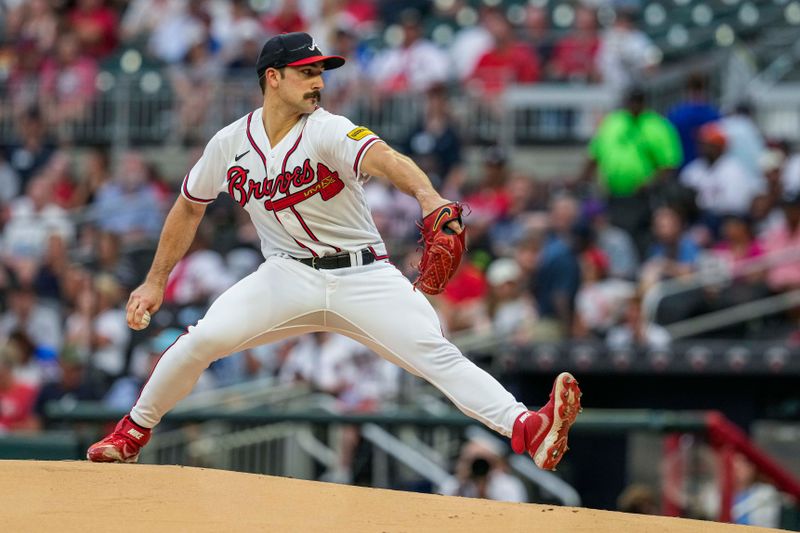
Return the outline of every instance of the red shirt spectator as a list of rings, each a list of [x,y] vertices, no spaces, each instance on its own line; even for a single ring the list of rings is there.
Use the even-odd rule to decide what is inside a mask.
[[[284,0],[279,11],[264,18],[263,20],[265,28],[272,33],[277,34],[306,31],[307,27],[307,23],[300,13],[297,4],[296,0]]]
[[[68,18],[72,30],[76,33],[81,44],[81,49],[83,53],[96,59],[101,59],[114,51],[118,42],[118,18],[114,10],[106,6],[104,0],[79,0],[76,7],[69,13]]]
[[[508,213],[513,200],[509,191],[504,188],[493,188],[485,187],[466,197],[464,202],[469,206],[472,217],[494,222],[505,217]]]
[[[492,95],[499,93],[509,84],[516,83],[532,83],[540,80],[540,70],[539,59],[533,49],[518,39],[510,22],[504,17],[486,17],[484,24],[496,43],[492,49],[485,53],[480,59],[470,77],[486,93]]]
[[[531,49],[522,43],[515,43],[503,48],[498,47],[484,54],[479,61],[470,79],[481,83],[483,91],[489,94],[495,94],[501,92],[508,84],[519,83],[534,83],[540,79],[540,68],[538,59]]]
[[[35,388],[19,381],[13,376],[12,365],[7,354],[1,354],[0,359],[0,433],[7,431],[28,427],[30,423],[37,392]]]
[[[443,298],[452,303],[460,303],[477,299],[484,297],[487,291],[487,283],[483,272],[467,260],[464,260],[452,279],[450,281],[442,294]]]
[[[354,18],[357,25],[374,22],[378,17],[375,0],[347,0],[342,10]]]
[[[594,12],[585,8],[576,10],[575,28],[572,33],[568,34],[556,43],[550,65],[550,73],[554,79],[593,80],[598,78],[595,67],[596,57],[599,48],[600,42],[597,32]]]

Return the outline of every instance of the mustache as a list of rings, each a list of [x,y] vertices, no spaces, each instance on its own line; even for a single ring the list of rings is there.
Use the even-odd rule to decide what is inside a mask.
[[[321,92],[319,91],[313,91],[308,93],[304,94],[304,99],[307,99],[314,98],[319,102],[321,102]]]

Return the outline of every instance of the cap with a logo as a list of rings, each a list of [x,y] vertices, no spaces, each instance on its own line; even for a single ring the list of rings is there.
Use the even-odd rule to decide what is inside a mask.
[[[258,58],[256,68],[259,80],[268,68],[282,68],[288,66],[302,66],[322,61],[325,69],[330,70],[340,67],[346,62],[342,56],[324,56],[309,33],[295,32],[275,36],[268,40],[264,45]]]

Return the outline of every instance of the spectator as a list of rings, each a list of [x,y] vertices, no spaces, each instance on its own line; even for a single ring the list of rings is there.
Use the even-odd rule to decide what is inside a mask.
[[[30,337],[22,330],[17,329],[11,332],[3,349],[9,354],[14,362],[14,378],[21,383],[27,384],[36,389],[40,387],[46,376],[48,371],[48,361],[36,358],[36,346]]]
[[[457,33],[449,49],[450,57],[459,80],[465,80],[473,73],[478,62],[484,54],[491,50],[494,44],[492,35],[488,28],[494,24],[489,19],[506,17],[497,7],[488,6],[482,2],[479,7],[479,24],[463,26]]]
[[[782,200],[783,219],[767,231],[763,237],[764,250],[769,254],[789,253],[800,251],[800,194],[788,194]],[[796,289],[800,289],[800,261],[795,259],[782,261],[773,265],[768,271],[767,280],[770,289],[775,292],[782,292]]]
[[[765,150],[765,143],[762,135],[752,116],[752,107],[746,103],[741,103],[735,107],[733,112],[722,119],[720,125],[728,142],[728,153],[742,164],[747,171],[749,176],[755,179],[761,176],[759,162],[761,155]]]
[[[575,299],[580,283],[580,267],[575,242],[570,236],[566,237],[552,231],[543,241],[534,274],[531,280],[531,290],[537,303],[540,319],[537,329],[537,338],[544,340],[559,340],[569,335],[573,328],[574,308]]]
[[[540,69],[539,60],[533,51],[516,37],[511,23],[504,17],[494,16],[486,19],[487,28],[494,40],[494,46],[479,59],[467,83],[479,92],[488,96],[496,96],[504,90],[508,85],[536,83],[540,77]]]
[[[529,340],[534,326],[537,320],[537,314],[531,298],[526,292],[522,283],[522,270],[516,260],[509,258],[499,258],[492,262],[487,270],[486,277],[489,287],[489,291],[486,298],[487,312],[488,317],[491,322],[492,331],[496,336],[521,344]]]
[[[99,226],[103,230],[117,235],[123,244],[158,238],[163,217],[162,207],[158,199],[158,193],[152,185],[148,183],[148,170],[142,155],[134,150],[123,155],[114,179],[102,187],[97,194],[97,199],[92,209]]]
[[[665,351],[669,349],[671,342],[671,338],[668,331],[660,325],[653,323],[648,323],[642,315],[640,295],[633,295],[625,306],[626,312],[622,323],[610,329],[606,337],[606,345],[611,350],[624,350],[641,349]]]
[[[714,236],[718,236],[720,220],[723,215],[743,216],[750,213],[752,203],[755,197],[764,191],[764,185],[761,179],[752,177],[740,161],[726,151],[727,140],[724,131],[715,123],[710,123],[701,127],[698,133],[699,149],[700,156],[684,168],[680,175],[680,182],[697,192],[697,204],[702,212],[703,221],[710,229]]]
[[[488,235],[492,256],[513,256],[516,245],[524,236],[526,223],[531,217],[531,213],[537,207],[533,204],[536,191],[542,184],[536,182],[532,176],[514,175],[508,182],[506,189],[511,200],[505,215],[490,226]],[[455,195],[447,195],[447,197],[455,197]]]
[[[684,276],[690,274],[695,270],[700,253],[700,249],[693,239],[685,232],[684,221],[678,211],[670,207],[660,207],[653,213],[653,235],[655,242],[651,245],[646,263],[641,274],[642,281],[646,287],[657,281]]]
[[[643,291],[650,289],[656,283],[667,280],[691,275],[697,271],[701,249],[685,230],[685,223],[680,213],[672,207],[662,207],[657,209],[653,215],[653,233],[655,241],[650,248],[647,261],[643,266],[640,276],[640,284]],[[667,297],[662,300],[657,312],[658,323],[665,324],[689,318],[705,311],[705,297],[702,291],[698,289]]]
[[[130,339],[130,331],[126,324],[125,311],[122,305],[122,291],[120,285],[109,274],[101,274],[94,279],[95,299],[95,307],[91,326],[91,336],[90,345],[92,350],[91,361],[92,367],[101,372],[109,384],[124,372],[127,365],[126,357],[128,344]]]
[[[38,106],[39,101],[38,96],[41,68],[45,58],[50,52],[45,53],[38,49],[34,41],[28,40],[19,42],[10,51],[11,57],[7,60],[11,63],[4,89],[4,94],[8,96],[0,109],[5,115],[15,117],[18,121],[24,119],[26,111]]]
[[[785,152],[778,148],[772,148],[761,154],[759,165],[764,178],[764,192],[754,199],[751,209],[755,233],[761,235],[775,225],[783,222],[783,214],[780,206],[783,195],[792,195],[796,192],[800,192],[800,188],[793,187],[791,183],[785,180],[787,164]]]
[[[58,33],[58,18],[54,7],[46,0],[28,0],[9,12],[6,25],[9,36],[19,42],[32,42],[38,54],[46,54],[52,52]]]
[[[249,76],[251,67],[256,61],[266,36],[264,29],[246,0],[237,0],[231,3],[231,16],[226,25],[226,33],[223,37],[223,47],[221,51],[222,58],[228,70],[237,75]]]
[[[609,262],[608,269],[608,275],[613,278],[632,280],[636,277],[640,263],[638,254],[634,243],[630,235],[621,229],[612,225],[608,219],[606,206],[602,201],[590,200],[585,203],[582,214],[589,224],[594,235],[599,248],[605,255]]]
[[[646,34],[636,27],[635,20],[636,10],[625,6],[616,10],[616,14],[613,24],[602,36],[597,58],[597,65],[601,75],[603,83],[612,89],[621,93],[628,90],[635,82],[639,81],[646,75],[652,72],[661,61],[663,55]]]
[[[13,431],[30,429],[33,425],[32,413],[37,392],[35,388],[18,380],[14,375],[14,363],[12,354],[6,349],[2,349],[0,353],[0,434]]]
[[[58,126],[80,122],[87,116],[96,93],[96,79],[98,68],[96,60],[86,55],[81,48],[77,35],[71,31],[59,34],[55,56],[45,60],[41,74],[40,105],[43,115],[50,124]]]
[[[765,482],[761,477],[753,464],[746,458],[740,454],[735,454],[733,468],[736,491],[731,511],[732,523],[770,528],[777,528],[781,526],[781,517],[782,499],[780,494],[775,487]]]
[[[281,0],[276,11],[267,15],[263,21],[264,26],[269,34],[273,35],[277,34],[306,31],[307,23],[300,12],[297,0]]]
[[[793,154],[786,154],[784,163],[782,166],[781,177],[781,181],[784,191],[791,194],[800,192],[800,151]]]
[[[749,262],[760,257],[764,254],[764,247],[753,234],[752,222],[748,216],[728,216],[722,222],[721,240],[712,249],[714,256],[724,262],[729,272],[736,277],[740,276],[740,272]]]
[[[17,174],[11,165],[0,155],[0,213],[2,213],[7,205],[20,193],[20,180]]]
[[[573,331],[575,336],[581,338],[592,335],[603,338],[609,329],[620,321],[625,311],[625,306],[635,292],[635,285],[631,282],[608,277],[609,261],[605,254],[597,247],[591,247],[581,254],[581,265],[582,283],[576,297],[576,315]]]
[[[81,207],[86,206],[94,202],[97,196],[98,191],[109,181],[111,176],[109,155],[107,151],[101,148],[92,148],[84,156],[80,172],[82,178],[77,185],[78,187],[75,194],[75,203]]]
[[[486,221],[491,224],[506,216],[512,199],[507,188],[507,182],[510,171],[508,167],[508,155],[502,147],[496,146],[485,150],[483,157],[483,164],[484,172],[479,186],[476,191],[466,196],[464,201],[470,205],[470,217]]]
[[[595,12],[590,8],[580,6],[576,8],[574,26],[572,31],[557,41],[554,48],[553,56],[548,65],[548,74],[550,78],[557,80],[583,83],[599,81],[600,75],[596,66],[596,58],[600,43]]]
[[[565,241],[570,239],[579,217],[579,205],[575,197],[566,193],[559,193],[551,197],[549,209],[550,223],[550,227],[553,233]]]
[[[508,167],[507,154],[502,148],[495,146],[484,151],[483,158],[483,176],[475,189],[465,195],[464,201],[469,207],[469,213],[465,216],[465,220],[470,226],[470,247],[474,250],[490,250],[492,246],[489,237],[489,232],[493,225],[506,218],[512,203],[512,199],[508,186],[508,178],[510,171]]]
[[[204,32],[198,34],[195,39],[190,42],[190,46],[182,63],[174,65],[170,70],[170,79],[176,95],[176,112],[177,124],[175,130],[179,139],[185,143],[190,144],[198,141],[206,136],[205,129],[205,121],[209,115],[208,111],[213,104],[219,85],[218,81],[223,71],[223,66],[217,57],[211,54],[211,45],[208,35]]]
[[[548,9],[531,3],[526,8],[524,21],[522,31],[522,39],[528,44],[542,66],[550,62],[553,54],[555,40],[555,36],[550,25],[550,19]]]
[[[431,42],[423,38],[421,20],[419,13],[408,9],[402,16],[402,27],[403,37],[400,45],[381,52],[372,62],[373,77],[377,89],[385,94],[406,92],[423,93],[433,86],[447,81],[450,76],[450,64],[445,53]]]
[[[55,152],[55,148],[50,139],[38,108],[33,107],[24,112],[18,122],[19,140],[11,144],[7,151],[7,159],[12,169],[20,177],[20,190],[27,190],[29,183],[44,167]]]
[[[694,73],[689,76],[686,85],[687,99],[676,105],[668,112],[667,117],[674,126],[680,138],[683,155],[681,169],[697,157],[698,133],[701,126],[721,119],[718,109],[708,102],[706,93],[707,77],[700,73]]]
[[[436,302],[443,328],[446,332],[453,333],[485,329],[488,322],[483,304],[488,288],[485,275],[473,262],[473,257],[465,256],[454,275]]]
[[[325,79],[325,93],[326,103],[325,107],[335,113],[339,112],[345,114],[355,106],[370,86],[371,81],[369,75],[369,59],[370,53],[367,48],[359,43],[358,35],[350,23],[340,22],[333,34],[331,54],[348,58],[346,63],[337,70],[337,75]],[[330,48],[322,48],[326,51]]]
[[[651,210],[649,191],[658,184],[666,182],[680,163],[681,157],[679,139],[672,125],[660,115],[645,108],[644,93],[640,88],[631,89],[625,99],[625,107],[610,113],[604,118],[589,145],[589,157],[581,175],[581,181],[587,181],[597,171],[600,183],[608,197],[608,208],[611,223],[632,235],[639,249],[643,249]]]
[[[113,52],[117,46],[118,20],[116,11],[107,5],[105,0],[77,0],[77,4],[66,16],[71,28],[76,34],[82,51],[89,56],[97,60],[101,60]]]
[[[52,234],[48,239],[45,253],[41,261],[35,265],[36,271],[32,279],[32,285],[37,295],[44,300],[54,304],[62,303],[62,285],[69,261],[69,248],[62,238]]]
[[[461,139],[458,126],[452,116],[446,87],[442,85],[433,86],[427,93],[426,103],[421,122],[411,134],[405,144],[405,153],[409,154],[437,187],[446,182],[449,175],[461,162]]]
[[[448,483],[438,488],[439,493],[446,495],[488,499],[497,501],[520,502],[528,502],[527,490],[520,480],[509,473],[506,461],[502,458],[502,453],[493,442],[482,439],[472,439],[464,444],[455,467],[455,475],[452,483]]]
[[[768,296],[769,292],[766,287],[764,272],[760,270],[745,272],[746,268],[755,260],[763,256],[764,252],[762,245],[753,235],[751,222],[748,216],[730,216],[723,219],[721,227],[721,233],[722,239],[711,249],[711,258],[719,262],[733,282],[722,287],[707,287],[706,292],[712,310],[733,306],[756,300]]]
[[[182,60],[191,46],[205,31],[204,24],[189,9],[190,3],[183,0],[132,0],[125,11],[121,25],[121,33],[123,40],[136,44],[146,42],[149,52],[157,59],[171,64]],[[197,7],[202,9],[202,4]]]
[[[72,173],[72,162],[70,157],[65,150],[59,150],[52,157],[43,171],[42,174],[46,176],[53,191],[53,202],[60,207],[67,210],[77,207],[78,198],[77,193],[78,187]]]
[[[65,409],[71,409],[78,401],[94,401],[99,399],[99,392],[97,387],[87,374],[85,362],[74,348],[67,345],[62,349],[58,359],[58,363],[60,371],[57,378],[44,384],[38,394],[36,398],[33,410],[34,418],[33,427],[41,429],[52,429],[64,425],[48,416],[47,412],[48,406],[53,405]]]
[[[29,183],[25,196],[17,198],[10,206],[10,214],[2,235],[3,253],[7,261],[15,261],[25,259],[40,261],[44,256],[50,236],[57,236],[66,243],[71,242],[74,236],[74,227],[64,210],[53,203],[52,183],[45,177],[38,177]]]
[[[617,509],[622,512],[649,515],[655,515],[659,514],[658,510],[657,497],[654,491],[648,486],[640,484],[631,484],[619,495],[617,502]]]

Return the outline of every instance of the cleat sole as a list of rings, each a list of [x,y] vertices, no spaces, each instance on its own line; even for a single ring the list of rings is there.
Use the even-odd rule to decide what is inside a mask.
[[[580,400],[582,395],[577,381],[571,374],[564,372],[557,377],[553,395],[555,399],[553,424],[540,446],[532,457],[536,465],[545,470],[554,470],[568,449],[567,442],[569,429],[575,421],[582,409]]]

